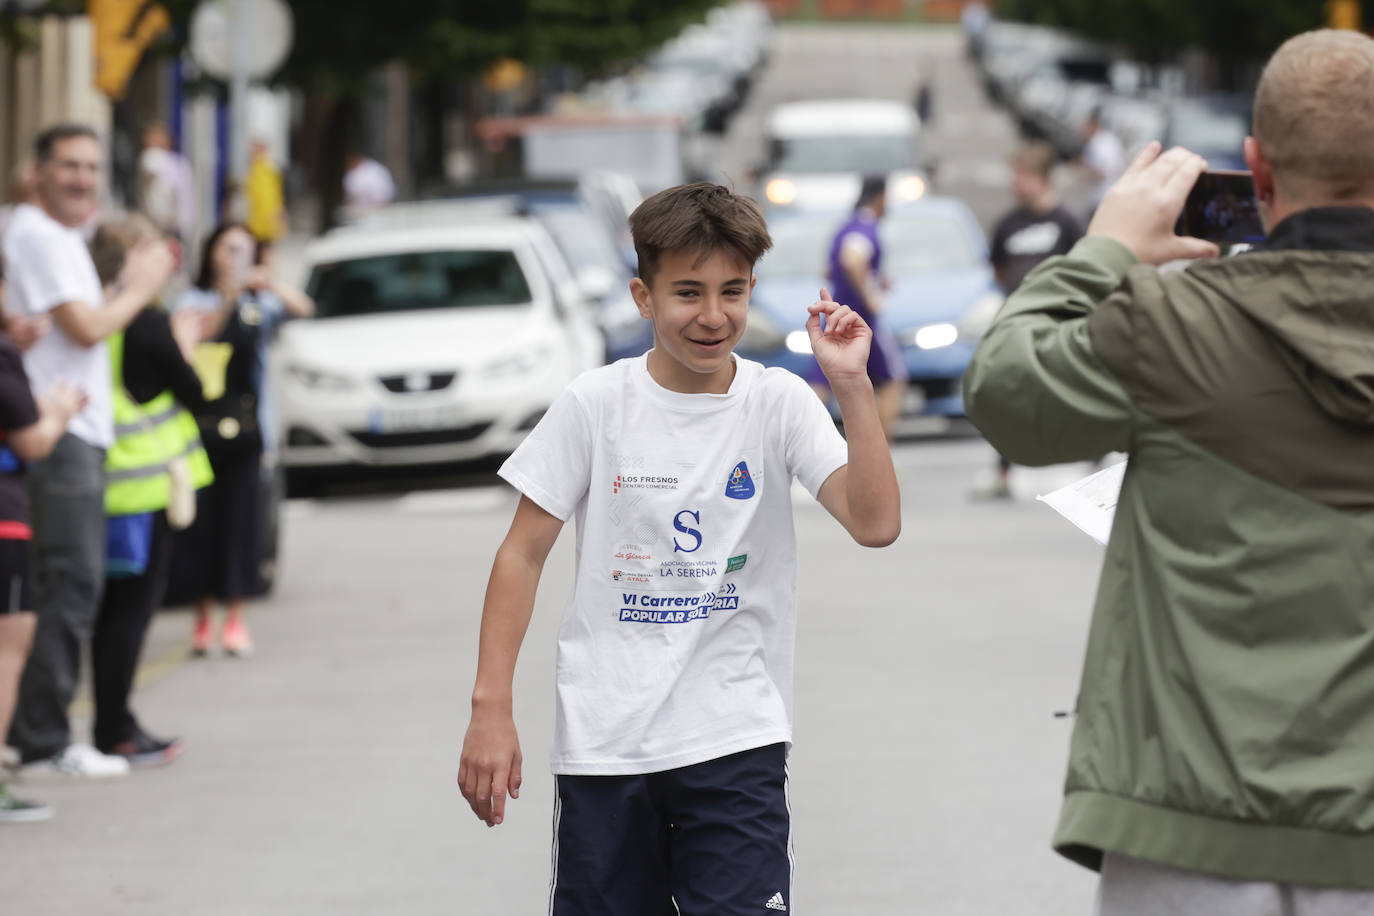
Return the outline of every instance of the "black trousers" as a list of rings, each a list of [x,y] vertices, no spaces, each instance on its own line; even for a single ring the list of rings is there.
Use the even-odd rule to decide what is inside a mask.
[[[78,688],[83,647],[91,637],[99,607],[104,577],[106,530],[104,508],[105,450],[92,446],[70,433],[63,435],[47,458],[29,465],[29,484],[33,533],[31,545],[34,579],[33,608],[38,618],[33,644],[21,681],[8,743],[19,750],[25,763],[59,754],[71,741],[68,708]]]
[[[91,643],[95,708],[94,744],[105,753],[121,742],[132,738],[138,725],[129,707],[129,699],[148,627],[165,594],[169,577],[174,534],[167,523],[165,512],[156,512],[154,519],[149,561],[144,573],[140,576],[107,579]]]

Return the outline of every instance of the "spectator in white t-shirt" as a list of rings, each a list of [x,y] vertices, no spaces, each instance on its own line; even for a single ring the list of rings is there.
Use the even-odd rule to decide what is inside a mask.
[[[1116,134],[1102,125],[1100,110],[1094,110],[1084,126],[1085,143],[1081,157],[1081,163],[1094,187],[1091,206],[1094,211],[1107,190],[1112,186],[1126,169],[1125,146]]]
[[[113,437],[110,366],[104,340],[121,329],[154,297],[170,277],[173,261],[167,246],[160,242],[131,251],[115,295],[106,301],[81,229],[95,211],[102,167],[102,148],[94,131],[84,125],[63,124],[45,130],[35,141],[37,202],[16,207],[0,243],[7,268],[7,310],[24,317],[51,316],[52,328],[24,356],[25,369],[35,396],[64,385],[85,393],[87,401],[48,457],[31,465],[29,479],[33,534],[34,602],[38,618],[33,648],[22,678],[17,708],[7,741],[19,751],[24,770],[46,770],[87,778],[122,776],[129,771],[125,759],[102,755],[89,745],[72,742],[67,711],[78,684],[82,646],[92,632],[105,576],[104,461]]]
[[[343,181],[346,205],[351,215],[356,217],[389,204],[396,198],[396,188],[391,174],[385,165],[358,152],[353,152],[348,156],[347,169]]]

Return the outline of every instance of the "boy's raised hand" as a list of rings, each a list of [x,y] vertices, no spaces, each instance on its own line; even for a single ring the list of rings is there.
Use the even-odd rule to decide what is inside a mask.
[[[457,780],[462,794],[478,818],[491,827],[503,823],[506,797],[518,798],[522,779],[521,773],[522,759],[517,733],[512,716],[494,710],[482,712],[475,711],[464,740]]]
[[[860,316],[847,306],[834,302],[827,289],[821,288],[820,299],[809,307],[809,317],[806,324],[813,352],[822,370],[832,386],[860,378],[867,379],[867,366],[872,338],[872,331]],[[822,315],[825,319],[825,328],[821,326]]]

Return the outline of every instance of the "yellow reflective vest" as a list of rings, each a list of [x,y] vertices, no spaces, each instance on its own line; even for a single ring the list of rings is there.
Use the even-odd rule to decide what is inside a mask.
[[[106,515],[126,515],[163,510],[168,506],[171,486],[167,466],[172,459],[183,455],[188,460],[193,486],[198,490],[213,482],[213,473],[194,418],[175,401],[170,391],[164,391],[144,405],[135,404],[127,393],[122,372],[124,334],[120,331],[107,341],[113,378],[113,402],[115,442],[107,452],[105,505]]]

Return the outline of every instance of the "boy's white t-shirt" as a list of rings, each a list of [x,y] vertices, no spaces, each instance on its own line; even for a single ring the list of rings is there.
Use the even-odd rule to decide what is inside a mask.
[[[576,584],[560,625],[556,676],[556,725],[550,763],[556,775],[626,775],[672,769],[791,739],[797,564],[790,489],[794,477],[814,496],[828,477],[848,462],[847,447],[824,406],[805,382],[791,373],[735,357],[736,375],[727,394],[682,394],[654,383],[643,355],[588,372],[574,381],[500,470],[501,476],[542,508],[561,519],[577,518]]]
[[[92,308],[104,307],[103,291],[81,230],[62,225],[38,207],[26,204],[17,206],[0,242],[5,263],[6,297],[5,308],[18,316],[42,316],[61,304],[78,301]],[[111,369],[104,340],[88,348],[72,340],[57,324],[24,354],[25,368],[34,394],[40,395],[61,381],[87,394],[87,404],[71,421],[67,430],[94,447],[107,448],[114,442]]]

